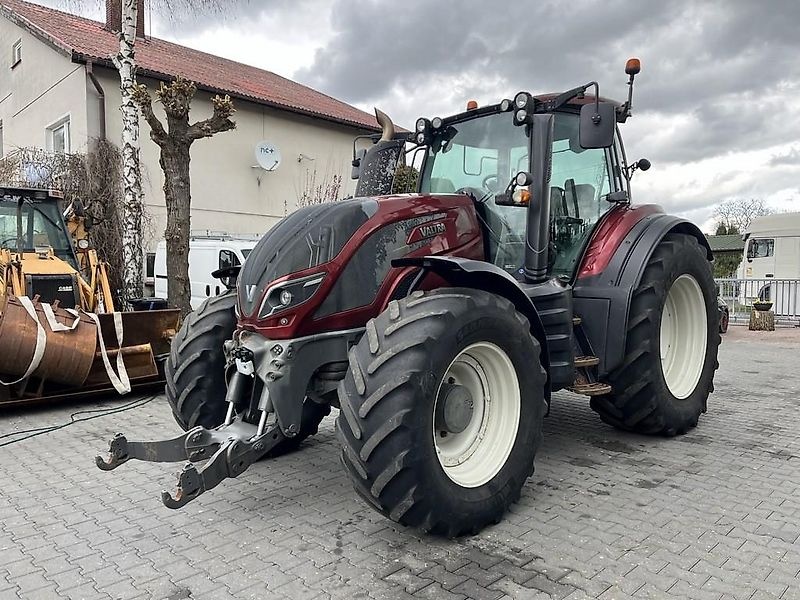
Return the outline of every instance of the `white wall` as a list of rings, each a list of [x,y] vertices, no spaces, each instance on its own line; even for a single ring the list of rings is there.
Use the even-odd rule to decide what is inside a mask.
[[[359,134],[358,130],[235,99],[236,112],[233,117],[237,129],[196,141],[191,149],[192,229],[223,231],[234,233],[263,233],[287,213],[297,208],[297,198],[303,188],[306,172],[316,170],[318,184],[327,176],[338,174],[343,176],[341,198],[352,193],[356,184],[350,178],[353,138]],[[152,226],[147,246],[152,250],[162,237],[165,224],[165,206],[163,196],[163,176],[159,163],[159,148],[149,137],[149,124],[141,120],[141,155],[146,203]],[[106,93],[107,138],[116,144],[121,136],[118,79],[113,71],[97,68],[96,73]],[[269,140],[281,150],[282,162],[274,172],[267,172],[255,167],[254,147],[262,140]],[[191,121],[203,120],[212,114],[211,94],[199,91],[192,105]],[[163,111],[158,103],[154,102],[155,113],[166,123]],[[154,92],[157,82],[142,79]],[[298,159],[301,154],[315,160]]]
[[[17,147],[32,146],[46,147],[46,127],[66,116],[70,117],[71,151],[85,151],[87,136],[86,91],[84,66],[71,63],[69,58],[57,52],[5,18],[0,17],[0,118],[3,124],[3,149],[5,154]],[[15,42],[22,39],[22,61],[11,69],[12,46]]]
[[[308,172],[316,171],[318,184],[335,173],[343,176],[340,198],[353,193],[355,185],[350,176],[353,138],[363,131],[322,120],[273,109],[251,102],[235,100],[235,130],[196,141],[191,149],[192,229],[222,231],[233,233],[262,233],[295,208]],[[46,147],[46,127],[69,114],[71,133],[71,151],[85,152],[90,140],[100,136],[101,131],[99,95],[89,80],[85,65],[77,64],[6,19],[0,16],[0,118],[3,124],[4,152],[27,146]],[[141,119],[141,153],[146,209],[150,219],[150,229],[144,233],[147,249],[152,252],[163,235],[165,222],[162,172],[159,163],[159,148],[149,137],[149,125]],[[94,72],[105,93],[106,138],[119,146],[121,138],[121,126],[119,80],[116,71],[95,65]],[[261,140],[269,140],[282,152],[282,164],[273,173],[253,168],[255,164],[254,147]],[[199,91],[192,105],[192,122],[212,115],[211,94]],[[22,38],[24,59],[14,69],[10,68],[12,44]],[[139,79],[154,91],[159,83],[152,80]],[[159,104],[154,102],[155,113],[165,121]]]

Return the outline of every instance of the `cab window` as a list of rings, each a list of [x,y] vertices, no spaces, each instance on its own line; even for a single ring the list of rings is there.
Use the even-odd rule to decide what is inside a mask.
[[[747,257],[750,259],[757,258],[766,258],[774,255],[774,239],[752,239],[749,244]]]

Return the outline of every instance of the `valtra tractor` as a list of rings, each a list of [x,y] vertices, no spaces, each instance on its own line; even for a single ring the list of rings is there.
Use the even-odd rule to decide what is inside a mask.
[[[287,450],[314,433],[332,406],[338,408],[336,427],[342,462],[358,494],[371,506],[398,523],[449,536],[473,532],[500,519],[531,475],[552,393],[563,388],[587,396],[601,419],[619,429],[671,437],[695,427],[713,388],[719,338],[710,250],[699,228],[652,205],[631,205],[630,180],[634,171],[650,166],[645,159],[628,165],[617,126],[628,119],[638,59],[627,62],[629,98],[621,105],[601,98],[595,81],[560,94],[535,96],[523,91],[511,99],[444,118],[418,119],[412,133],[396,133],[388,117],[377,112],[384,135],[353,161],[359,179],[354,199],[302,208],[282,220],[262,238],[241,269],[235,291],[209,300],[185,321],[173,343],[167,366],[167,398],[185,434],[162,442],[132,442],[119,433],[111,442],[109,460],[97,457],[98,467],[108,471],[131,459],[169,462],[190,461],[179,475],[177,494],[162,493],[165,506],[179,508],[230,477],[237,477],[259,458]],[[423,153],[417,194],[391,194],[393,173],[407,151]]]

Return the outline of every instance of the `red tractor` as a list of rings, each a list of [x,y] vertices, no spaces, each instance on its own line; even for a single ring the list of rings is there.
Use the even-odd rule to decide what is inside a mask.
[[[627,64],[629,99],[621,104],[601,99],[595,81],[556,95],[533,96],[523,91],[511,99],[444,118],[418,119],[412,133],[396,133],[388,117],[378,112],[384,135],[354,161],[358,181],[355,198],[303,208],[284,218],[262,238],[240,271],[235,290],[210,300],[185,320],[168,356],[166,395],[184,435],[161,442],[133,442],[118,434],[112,441],[109,460],[96,460],[107,471],[130,459],[167,462],[190,461],[180,474],[176,496],[163,492],[164,504],[177,509],[263,457],[292,449],[314,432],[333,406],[339,409],[335,427],[343,463],[360,497],[395,522],[449,536],[473,532],[500,519],[532,473],[552,392],[565,389],[591,397],[591,406],[605,422],[623,430],[671,437],[695,427],[712,390],[720,338],[710,250],[699,228],[652,205],[631,205],[630,180],[634,170],[650,167],[645,159],[628,165],[617,126],[630,116],[633,80],[640,67],[634,58]],[[416,194],[391,194],[392,179],[407,150],[424,154]]]

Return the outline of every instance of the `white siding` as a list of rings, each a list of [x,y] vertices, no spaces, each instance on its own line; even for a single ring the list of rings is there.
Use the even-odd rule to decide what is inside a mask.
[[[86,150],[87,128],[85,71],[82,65],[72,63],[68,57],[57,52],[31,35],[27,31],[0,16],[0,119],[3,123],[4,152],[8,153],[16,147],[35,146],[46,148],[46,127],[69,115],[73,152]],[[17,40],[22,40],[22,60],[11,69],[12,47]]]

